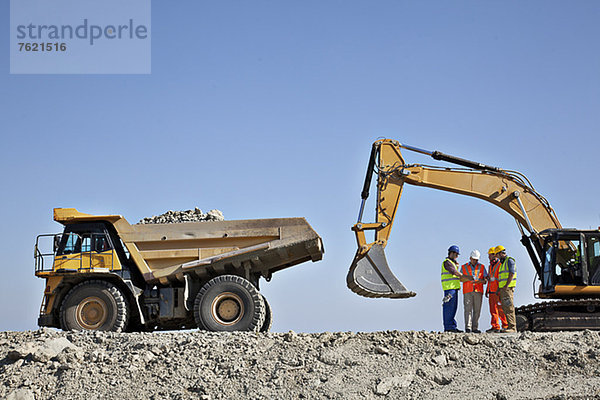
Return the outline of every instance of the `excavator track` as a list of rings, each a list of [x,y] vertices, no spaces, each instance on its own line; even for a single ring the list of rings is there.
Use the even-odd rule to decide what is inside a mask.
[[[518,331],[548,331],[579,330],[589,329],[592,330],[600,330],[600,299],[569,299],[535,303],[518,307],[515,311],[516,313],[517,327]]]

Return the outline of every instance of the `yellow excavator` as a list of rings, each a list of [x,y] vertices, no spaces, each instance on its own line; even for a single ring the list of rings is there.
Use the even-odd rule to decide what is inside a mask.
[[[384,252],[393,224],[404,184],[427,187],[478,198],[494,204],[513,216],[540,283],[535,297],[552,300],[519,307],[516,309],[518,329],[538,331],[600,329],[600,230],[563,229],[548,201],[534,189],[530,181],[521,173],[487,165],[435,151],[429,151],[388,139],[381,139],[373,143],[362,193],[358,221],[352,228],[356,236],[358,248],[347,277],[347,285],[354,292],[365,297],[402,298],[414,297],[416,293],[408,290],[395,276],[389,268]],[[452,163],[461,166],[452,168],[419,164],[406,164],[400,149],[412,151],[430,156],[436,160]],[[362,223],[365,202],[368,198],[373,172],[377,175],[376,223]],[[374,230],[374,241],[368,243],[365,236],[367,230]]]

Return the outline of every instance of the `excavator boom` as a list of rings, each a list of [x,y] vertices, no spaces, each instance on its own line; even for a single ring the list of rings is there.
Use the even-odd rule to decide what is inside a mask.
[[[478,198],[489,202],[501,208],[515,218],[525,246],[539,275],[541,276],[541,262],[543,255],[543,241],[537,234],[547,229],[563,229],[547,200],[534,190],[527,178],[518,172],[505,170],[435,151],[429,151],[402,144],[393,140],[383,139],[375,142],[372,148],[361,198],[362,198],[358,221],[352,228],[355,233],[358,247],[347,277],[347,285],[354,293],[367,297],[406,298],[416,296],[414,292],[410,291],[395,277],[388,264],[384,252],[392,227],[404,184],[423,186]],[[435,159],[459,165],[464,168],[446,168],[405,163],[401,152],[402,148],[430,156]],[[363,223],[362,218],[374,171],[377,175],[376,223]],[[366,242],[365,230],[374,230],[375,238],[373,242]]]

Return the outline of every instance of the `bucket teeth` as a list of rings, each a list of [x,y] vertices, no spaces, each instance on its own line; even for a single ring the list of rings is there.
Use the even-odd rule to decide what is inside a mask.
[[[365,255],[356,255],[353,261],[347,276],[347,285],[349,289],[358,294],[365,297],[374,298],[384,297],[385,298],[407,298],[415,296],[416,292],[408,291],[406,288],[394,275],[389,268],[385,255],[383,246],[375,243]]]

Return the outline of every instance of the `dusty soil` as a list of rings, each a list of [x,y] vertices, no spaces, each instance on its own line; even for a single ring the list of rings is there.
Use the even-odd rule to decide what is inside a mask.
[[[15,399],[280,399],[314,398],[347,399],[405,398],[412,399],[583,399],[600,398],[600,366],[599,333],[589,331],[570,333],[469,334],[415,332],[331,333],[300,334],[292,333],[215,333],[198,331],[155,333],[67,333],[44,329],[25,332],[0,332],[0,398]]]

